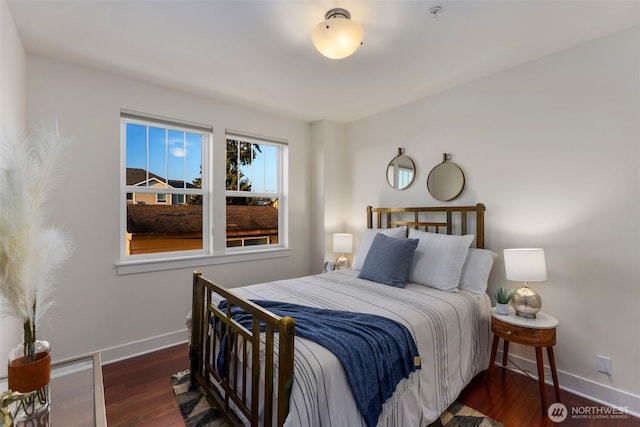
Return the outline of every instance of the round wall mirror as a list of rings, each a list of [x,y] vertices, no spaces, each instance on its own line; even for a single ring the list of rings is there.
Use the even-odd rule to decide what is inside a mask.
[[[415,164],[411,158],[403,154],[403,149],[399,147],[397,156],[391,160],[387,168],[386,174],[388,183],[392,188],[399,189],[405,189],[411,185],[415,177]]]
[[[435,166],[428,175],[427,182],[427,187],[430,194],[436,199],[442,201],[447,201],[455,199],[463,190],[465,183],[465,179],[464,174],[460,167],[453,163],[447,161],[447,156],[446,152],[443,156],[443,162]]]

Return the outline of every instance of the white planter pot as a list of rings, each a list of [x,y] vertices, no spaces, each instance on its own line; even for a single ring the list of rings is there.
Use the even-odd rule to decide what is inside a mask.
[[[508,302],[507,304],[496,303],[496,310],[498,314],[504,315],[508,315],[509,313],[509,306]]]

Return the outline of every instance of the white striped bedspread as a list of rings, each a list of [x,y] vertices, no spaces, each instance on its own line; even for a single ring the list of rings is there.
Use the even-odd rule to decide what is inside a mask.
[[[264,299],[338,310],[356,311],[384,316],[402,323],[411,331],[421,356],[422,369],[414,372],[399,384],[393,397],[386,401],[377,426],[425,426],[434,421],[455,399],[476,374],[487,368],[489,362],[490,338],[490,298],[485,294],[479,295],[466,291],[455,293],[442,291],[409,282],[405,288],[397,288],[357,278],[358,272],[348,269],[324,274],[272,282],[231,289],[235,293],[247,299]],[[341,363],[332,353],[314,342],[295,337],[294,381],[290,399],[290,412],[284,426],[298,427],[321,426],[366,426],[356,406]]]

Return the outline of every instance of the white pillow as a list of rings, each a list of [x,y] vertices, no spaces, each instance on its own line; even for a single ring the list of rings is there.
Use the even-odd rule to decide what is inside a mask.
[[[457,292],[463,266],[467,256],[469,247],[474,239],[475,235],[466,235],[462,236],[442,234],[427,232],[410,228],[408,238],[420,239],[413,258],[412,268],[409,273],[408,281],[451,292]]]
[[[495,259],[498,255],[490,250],[482,249],[470,248],[465,262],[463,266],[459,286],[459,288],[473,292],[477,294],[482,294],[486,292],[489,276]]]
[[[366,257],[372,242],[376,234],[380,233],[393,238],[405,238],[407,226],[401,226],[385,229],[365,229],[359,245],[353,260],[352,269],[357,270],[361,270]]]

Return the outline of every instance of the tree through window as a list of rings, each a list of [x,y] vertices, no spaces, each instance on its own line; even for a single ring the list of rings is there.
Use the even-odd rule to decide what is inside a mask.
[[[267,245],[277,245],[280,241],[282,177],[281,168],[285,146],[265,140],[228,134],[226,144],[226,179],[227,247],[237,247]]]

